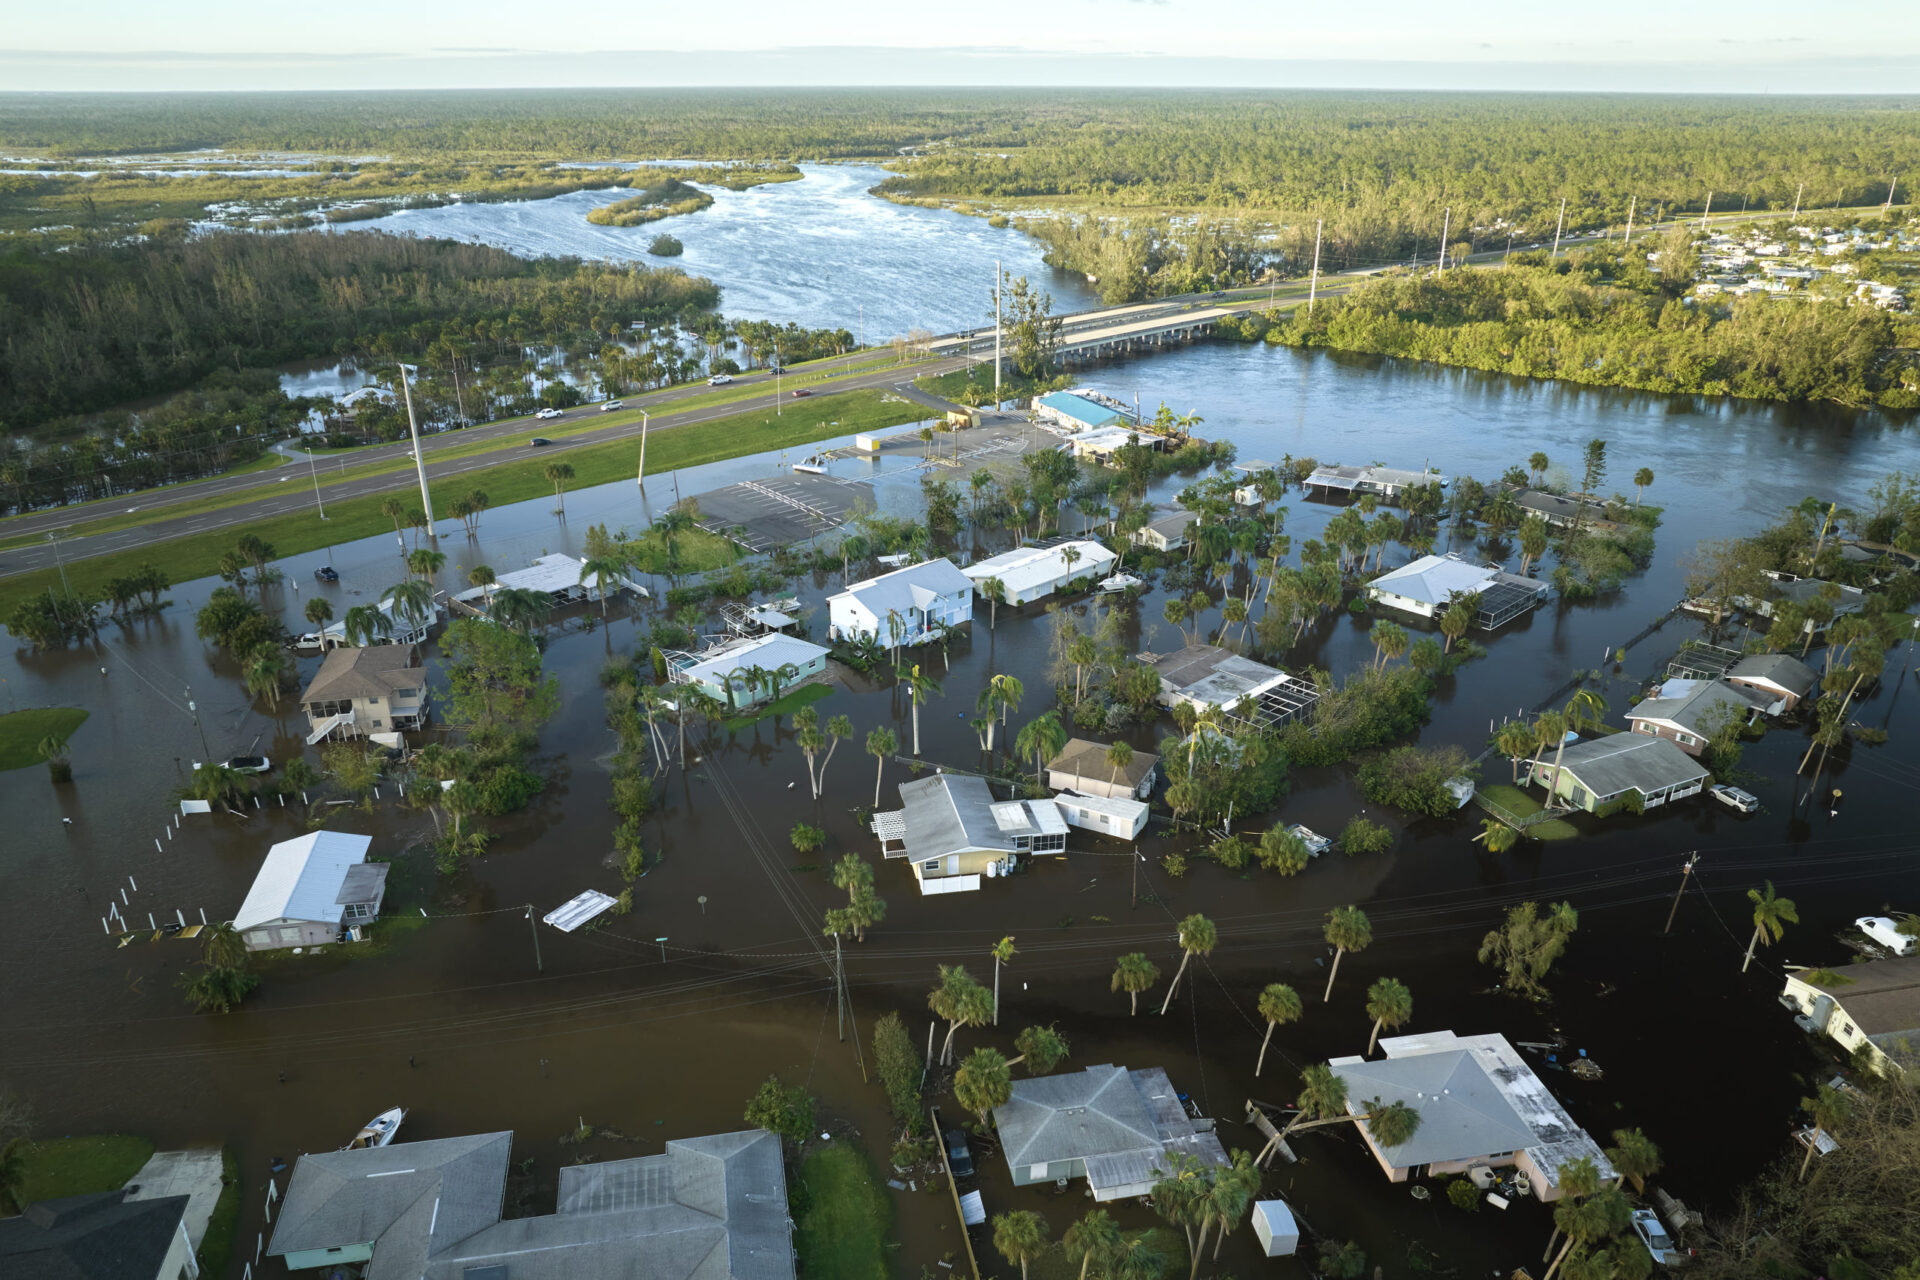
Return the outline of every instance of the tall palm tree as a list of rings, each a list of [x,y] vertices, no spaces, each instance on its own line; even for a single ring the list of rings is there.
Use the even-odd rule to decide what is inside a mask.
[[[953,1083],[955,1096],[962,1106],[976,1114],[982,1126],[986,1125],[990,1112],[1008,1101],[1011,1095],[1010,1062],[998,1051],[990,1047],[980,1047],[971,1052],[956,1070]]]
[[[1091,1263],[1097,1258],[1102,1262],[1103,1274],[1108,1272],[1124,1243],[1124,1236],[1106,1209],[1095,1208],[1067,1229],[1063,1237],[1063,1243],[1068,1253],[1080,1252],[1083,1260],[1078,1280],[1086,1280]]]
[[[1361,951],[1372,942],[1371,924],[1365,914],[1356,906],[1348,906],[1330,911],[1323,931],[1326,942],[1335,949],[1334,961],[1330,969],[1328,984],[1323,995],[1323,1003],[1328,1003],[1343,954]]]
[[[266,641],[247,653],[243,680],[249,694],[256,697],[265,694],[270,706],[276,709],[287,669],[285,655],[278,645]]]
[[[1256,1066],[1256,1078],[1260,1075],[1264,1065],[1264,1060],[1275,1026],[1296,1022],[1304,1015],[1301,999],[1292,987],[1281,983],[1271,983],[1264,988],[1257,1002],[1258,1011],[1267,1024]]]
[[[997,577],[989,577],[981,582],[977,589],[980,595],[990,602],[990,631],[997,630],[997,605],[1006,599],[1006,590],[1004,582]]]
[[[990,948],[990,953],[994,962],[993,1009],[993,1025],[998,1026],[1000,978],[1000,971],[1003,964],[1009,963],[1018,952],[1014,944],[1014,938],[1010,935],[1004,937]]]
[[[1124,991],[1130,995],[1130,1016],[1137,1016],[1137,997],[1140,992],[1150,989],[1158,979],[1161,970],[1143,953],[1137,952],[1119,956],[1111,977],[1110,990],[1117,992]]]
[[[408,630],[416,629],[433,617],[434,607],[434,590],[430,582],[416,578],[388,587],[380,597],[381,603],[390,607],[393,615],[409,624]]]
[[[392,632],[392,618],[388,613],[372,605],[350,606],[343,620],[345,639],[350,646],[366,646],[386,639]]]
[[[494,593],[490,614],[500,624],[529,637],[533,629],[544,622],[553,610],[552,598],[548,593],[527,588],[507,588]]]
[[[1644,493],[1644,489],[1654,483],[1655,477],[1652,468],[1642,467],[1635,472],[1633,482],[1636,488],[1636,507],[1642,504]]]
[[[870,731],[865,742],[867,752],[875,756],[877,764],[874,808],[879,807],[885,760],[899,749],[897,735],[889,727],[879,726]]]
[[[1188,916],[1179,923],[1178,939],[1183,952],[1181,964],[1169,986],[1160,1013],[1164,1015],[1191,959],[1196,954],[1203,956],[1209,955],[1218,942],[1216,926],[1204,916],[1196,913]]]
[[[307,621],[317,629],[323,630],[334,618],[334,609],[332,603],[324,597],[316,596],[306,600],[303,612]]]
[[[1807,1149],[1798,1176],[1800,1180],[1804,1180],[1821,1135],[1828,1134],[1847,1123],[1851,1116],[1851,1100],[1848,1095],[1826,1084],[1819,1085],[1814,1096],[1802,1100],[1802,1109],[1807,1112],[1813,1123],[1813,1131],[1808,1137],[1806,1144]]]
[[[964,966],[940,965],[939,969],[940,983],[928,993],[927,1003],[930,1010],[949,1023],[949,1030],[942,1044],[940,1062],[950,1061],[954,1036],[961,1026],[976,1027],[986,1025],[992,1016],[991,994],[970,975]]]
[[[1409,989],[1395,978],[1383,977],[1376,980],[1369,989],[1365,1010],[1374,1020],[1366,1055],[1370,1056],[1377,1044],[1381,1028],[1396,1029],[1411,1018],[1413,999]]]
[[[1575,731],[1592,723],[1598,723],[1606,713],[1605,701],[1596,693],[1588,689],[1580,689],[1574,693],[1562,712],[1566,725]],[[1561,772],[1561,763],[1565,747],[1565,733],[1563,730],[1556,750],[1549,789],[1550,797],[1557,795]]]
[[[1111,790],[1117,787],[1118,774],[1130,766],[1134,753],[1130,744],[1122,740],[1112,743],[1105,754],[1105,759],[1112,769],[1109,786]]]
[[[483,592],[483,604],[491,605],[491,589],[497,580],[494,572],[489,565],[479,564],[471,568],[467,574],[468,586],[481,588]]]
[[[1663,1163],[1659,1148],[1638,1128],[1614,1130],[1612,1136],[1616,1145],[1606,1149],[1606,1155],[1616,1172],[1615,1186],[1619,1186],[1630,1177],[1637,1190],[1644,1191],[1645,1181],[1659,1171]]]
[[[817,756],[827,745],[826,737],[819,727],[817,710],[809,705],[794,712],[792,719],[796,731],[795,742],[802,753],[808,769],[811,797],[816,800],[820,798],[820,786],[816,765]]]
[[[1530,726],[1523,720],[1510,720],[1501,726],[1494,736],[1494,749],[1510,760],[1511,781],[1518,785],[1518,762],[1532,752],[1536,745],[1535,736]]]
[[[1021,1269],[1022,1280],[1026,1280],[1029,1262],[1043,1253],[1047,1246],[1047,1224],[1040,1215],[1030,1210],[1017,1210],[995,1216],[993,1231],[995,1248],[1010,1262],[1018,1263]]]
[[[1049,710],[1027,724],[1020,732],[1015,741],[1015,753],[1020,756],[1034,758],[1036,763],[1036,785],[1041,784],[1045,761],[1057,756],[1069,739],[1056,711]]]
[[[607,602],[627,564],[623,557],[615,555],[590,556],[582,561],[579,573],[579,584],[584,585],[591,579],[600,596],[603,618],[607,616]]]
[[[404,529],[408,512],[404,502],[398,496],[388,496],[381,501],[379,509],[383,515],[394,523],[397,538],[404,549]]]
[[[1483,843],[1487,851],[1493,853],[1503,853],[1511,849],[1520,840],[1520,832],[1499,819],[1490,817],[1483,820],[1483,828],[1480,834],[1473,837],[1474,842]]]
[[[421,548],[407,554],[406,561],[410,575],[428,581],[443,568],[447,559],[446,553],[430,548]]]
[[[559,513],[564,521],[565,516],[564,503],[564,492],[567,482],[574,478],[574,469],[569,463],[557,461],[546,464],[543,473],[547,481],[553,485],[556,498],[559,503]]]
[[[1534,451],[1529,458],[1530,480],[1536,486],[1542,482],[1546,471],[1551,463],[1547,454],[1542,451]]]
[[[1249,1154],[1243,1150],[1236,1150],[1231,1153],[1229,1166],[1216,1170],[1206,1206],[1211,1212],[1217,1225],[1213,1255],[1216,1262],[1226,1235],[1245,1214],[1260,1189],[1262,1179]],[[1197,1273],[1198,1258],[1189,1276]]]
[[[913,753],[917,757],[921,751],[918,718],[919,705],[928,697],[942,693],[942,686],[929,675],[923,673],[918,663],[909,667],[899,666],[894,669],[900,682],[905,685],[909,693],[912,709]]]
[[[1743,960],[1741,972],[1747,972],[1757,945],[1769,945],[1783,936],[1786,923],[1799,924],[1796,907],[1793,900],[1777,896],[1771,882],[1766,881],[1764,891],[1749,889],[1747,895],[1753,906],[1752,916],[1755,927]]]
[[[1630,1224],[1631,1209],[1620,1190],[1609,1184],[1577,1198],[1565,1195],[1555,1211],[1556,1228],[1568,1237],[1542,1280],[1552,1280],[1576,1245],[1584,1251],[1626,1230]],[[1572,1161],[1561,1168],[1563,1189],[1572,1164],[1584,1163],[1591,1167],[1591,1161]]]

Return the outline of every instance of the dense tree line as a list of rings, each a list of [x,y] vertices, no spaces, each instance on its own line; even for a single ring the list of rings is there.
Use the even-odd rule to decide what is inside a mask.
[[[1901,365],[1886,358],[1895,338],[1893,322],[1879,309],[1811,298],[1680,301],[1672,283],[1650,277],[1643,262],[1602,247],[1551,262],[1538,254],[1503,269],[1475,269],[1381,278],[1267,331],[1268,341],[1356,350],[1515,374],[1662,392],[1697,392],[1784,401],[1823,400],[1910,408],[1920,406],[1920,396],[1899,383]]]
[[[714,307],[719,294],[712,282],[679,271],[558,259],[526,260],[494,248],[371,234],[300,233],[273,237],[215,235],[178,243],[152,242],[58,255],[17,251],[0,258],[0,400],[14,429],[133,398],[188,387],[218,368],[257,367],[327,353],[343,356],[394,353],[416,356],[443,339],[500,347],[582,331],[605,332],[634,320],[660,321]]]
[[[1196,292],[1247,283],[1263,260],[1251,237],[1229,223],[1153,218],[1125,221],[1088,216],[1058,216],[1041,219],[1020,219],[1018,226],[1045,246],[1044,260],[1050,266],[1081,272],[1098,285],[1104,304],[1116,305],[1148,298]]]

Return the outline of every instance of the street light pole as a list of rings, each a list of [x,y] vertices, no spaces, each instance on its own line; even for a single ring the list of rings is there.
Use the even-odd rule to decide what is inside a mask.
[[[437,540],[437,534],[434,528],[434,515],[424,464],[414,408],[411,400],[408,367],[403,363],[398,364],[407,411],[417,477],[427,523],[427,534],[430,540]]]
[[[306,450],[310,467],[310,477],[312,481],[316,499],[316,504],[319,511],[319,519],[324,520],[328,519],[325,513],[317,480],[317,470],[311,449]]]
[[[642,409],[643,425],[637,477],[637,484],[640,491],[644,493],[645,456],[649,416],[646,410]]]

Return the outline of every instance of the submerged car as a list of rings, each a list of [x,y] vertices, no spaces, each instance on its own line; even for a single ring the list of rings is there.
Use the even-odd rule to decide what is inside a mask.
[[[1632,1211],[1631,1225],[1634,1232],[1642,1241],[1655,1263],[1668,1266],[1678,1265],[1686,1261],[1688,1255],[1676,1247],[1659,1218],[1652,1210],[1640,1209]]]
[[[226,763],[226,767],[235,772],[258,774],[269,772],[272,767],[270,757],[259,755],[243,755],[230,758]]]
[[[1760,806],[1759,799],[1747,791],[1725,784],[1717,784],[1710,788],[1710,793],[1715,800],[1741,813],[1752,813],[1757,811]]]
[[[314,575],[317,580],[329,583],[338,583],[339,575],[331,565],[324,565],[315,569]]]
[[[949,1166],[955,1178],[971,1177],[975,1173],[969,1144],[965,1133],[962,1129],[954,1128],[946,1131],[944,1135]]]

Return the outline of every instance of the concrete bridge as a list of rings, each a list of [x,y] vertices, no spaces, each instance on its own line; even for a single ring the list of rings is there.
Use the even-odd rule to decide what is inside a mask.
[[[1151,302],[1064,315],[1055,357],[1066,360],[1106,358],[1174,345],[1206,336],[1220,319],[1259,309],[1263,300],[1252,299],[1196,307],[1192,302]],[[927,349],[936,356],[958,356],[991,360],[995,333],[989,328],[936,338]]]

